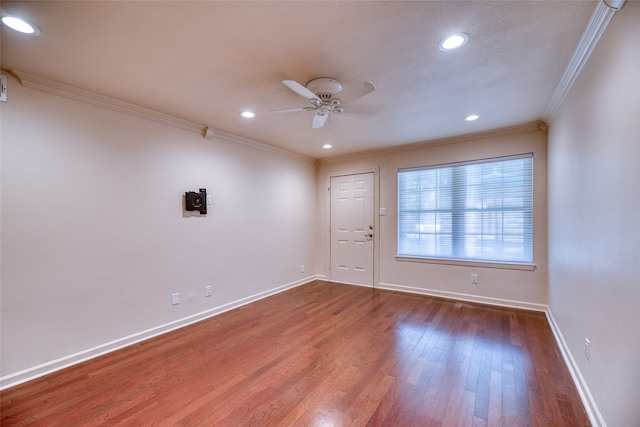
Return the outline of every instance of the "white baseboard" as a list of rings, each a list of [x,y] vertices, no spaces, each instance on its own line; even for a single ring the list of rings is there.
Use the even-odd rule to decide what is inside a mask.
[[[496,298],[438,290],[420,288],[409,286],[385,283],[379,283],[376,288],[431,296],[477,303],[536,311],[547,312],[548,306],[544,304],[533,303],[520,301]]]
[[[209,318],[225,312],[310,282],[314,280],[328,280],[322,275],[315,275],[262,292],[159,326],[106,343],[95,347],[10,374],[0,378],[0,390],[4,390],[17,385],[126,347]],[[545,312],[551,329],[583,403],[588,416],[594,427],[607,427],[598,409],[586,383],[574,359],[550,310],[547,305],[437,290],[385,283],[380,283],[373,288],[432,296],[444,298],[499,306]]]
[[[591,423],[593,427],[606,427],[606,424],[599,411],[591,393],[574,359],[552,314],[550,308],[546,312],[548,322],[557,342],[564,360],[568,368]]]
[[[271,296],[316,280],[317,276],[311,276],[306,278],[265,291],[195,314],[109,342],[88,349],[4,376],[0,378],[0,390],[4,390],[9,388],[72,366],[163,334],[195,323],[256,301]]]
[[[372,289],[376,287],[370,285],[345,281],[334,280],[326,279],[328,281],[332,283],[345,284],[343,285],[357,286],[364,287]]]

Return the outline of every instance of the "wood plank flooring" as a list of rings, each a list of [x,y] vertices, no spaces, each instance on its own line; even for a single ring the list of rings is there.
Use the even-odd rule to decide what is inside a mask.
[[[473,304],[423,296],[316,281],[85,363],[1,392],[1,426],[12,426],[314,426],[586,426],[590,424],[543,313]]]

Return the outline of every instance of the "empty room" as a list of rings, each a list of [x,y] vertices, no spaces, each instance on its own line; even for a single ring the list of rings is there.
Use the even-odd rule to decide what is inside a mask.
[[[518,1],[51,1],[2,1],[0,125],[0,422],[1,426],[545,426],[638,427],[640,421],[640,273],[640,197],[640,0]]]

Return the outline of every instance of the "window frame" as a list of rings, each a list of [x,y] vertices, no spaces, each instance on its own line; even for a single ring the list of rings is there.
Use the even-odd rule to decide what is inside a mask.
[[[396,252],[396,260],[404,262],[417,262],[450,265],[475,266],[493,268],[498,268],[522,270],[533,270],[537,267],[534,262],[535,251],[534,226],[535,215],[534,211],[535,199],[535,169],[534,152],[463,161],[406,168],[399,168],[397,172],[397,183],[396,187],[397,195]],[[527,211],[530,207],[530,247],[527,242],[525,248],[530,255],[530,260],[492,260],[481,258],[469,258],[449,256],[422,255],[407,253],[400,254],[402,221],[401,194],[401,174],[405,172],[450,169],[456,167],[461,167],[514,160],[531,159],[531,182],[530,206],[526,206]],[[464,226],[452,219],[451,228]],[[451,256],[456,250],[452,239]],[[456,239],[459,245],[464,245],[464,237],[460,240]],[[503,207],[499,212],[507,212],[510,210]],[[457,212],[468,212],[467,207]],[[469,233],[463,232],[461,235],[465,236]],[[457,197],[452,195],[452,200]],[[453,206],[450,209],[453,214]]]

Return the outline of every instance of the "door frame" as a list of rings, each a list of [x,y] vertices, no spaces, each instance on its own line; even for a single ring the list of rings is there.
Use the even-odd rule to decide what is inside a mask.
[[[373,174],[373,217],[374,229],[373,252],[373,288],[378,287],[379,281],[379,269],[380,237],[379,239],[380,227],[379,209],[380,207],[379,195],[380,187],[380,179],[379,166],[376,165],[369,168],[354,170],[337,170],[327,172],[324,179],[325,195],[325,220],[323,226],[324,253],[325,267],[325,279],[332,282],[331,255],[331,195],[330,193],[331,179],[335,177],[364,174],[370,173]]]

